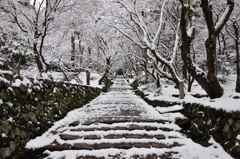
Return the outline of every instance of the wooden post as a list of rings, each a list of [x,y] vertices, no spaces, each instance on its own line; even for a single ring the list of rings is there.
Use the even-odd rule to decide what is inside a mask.
[[[86,72],[86,85],[90,85],[90,73],[87,69]]]
[[[184,83],[185,82],[181,81],[179,83],[179,93],[180,97],[179,95],[180,99],[184,99],[185,94],[184,93]]]

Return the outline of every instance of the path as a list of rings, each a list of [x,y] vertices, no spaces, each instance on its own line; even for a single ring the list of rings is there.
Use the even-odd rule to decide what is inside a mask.
[[[174,124],[175,118],[183,116],[176,111],[182,108],[178,105],[166,108],[159,107],[156,109],[146,103],[132,92],[125,79],[118,77],[111,88],[111,92],[104,93],[85,106],[70,112],[65,118],[59,121],[43,135],[29,142],[26,147],[38,151],[43,151],[47,155],[46,159],[81,159],[128,158],[146,158],[153,159],[158,158],[162,159],[177,158],[185,159],[202,158],[206,159],[221,158],[226,159],[231,157],[217,144],[213,141],[213,145],[206,148],[197,144],[179,132],[180,128]]]

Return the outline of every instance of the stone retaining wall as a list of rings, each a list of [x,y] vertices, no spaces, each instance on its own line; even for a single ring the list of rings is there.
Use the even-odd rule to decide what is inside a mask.
[[[235,158],[240,158],[240,113],[239,111],[235,112],[227,112],[224,110],[220,109],[216,109],[199,104],[195,103],[183,103],[184,108],[182,112],[184,115],[191,119],[191,124],[190,129],[192,136],[193,140],[199,143],[203,143],[208,141],[211,136],[219,143],[222,145],[225,150]]]
[[[0,159],[6,158],[17,159],[22,158],[27,159],[28,155],[24,147],[29,140],[40,135],[53,125],[54,122],[64,117],[69,111],[80,107],[87,103],[100,94],[101,90],[96,88],[61,82],[54,82],[48,79],[24,79],[21,77],[13,78],[10,73],[3,75],[9,80],[5,80],[1,74],[0,77]]]
[[[178,104],[182,104],[184,108],[181,113],[190,119],[190,135],[193,140],[198,143],[202,144],[204,146],[208,146],[208,141],[211,136],[219,143],[221,144],[224,149],[236,159],[240,159],[240,111],[232,112],[227,112],[222,109],[215,109],[210,107],[195,103],[186,103],[172,102],[161,100],[151,100],[146,97],[143,92],[138,90],[135,92],[149,104],[155,107],[159,106],[163,107],[170,106]]]

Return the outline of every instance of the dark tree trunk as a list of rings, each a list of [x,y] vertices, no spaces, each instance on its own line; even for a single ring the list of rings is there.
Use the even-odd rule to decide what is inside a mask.
[[[183,64],[182,69],[183,78],[187,80],[188,78],[187,73],[187,69],[186,65]]]
[[[192,85],[194,81],[194,77],[193,79],[189,74],[188,76],[188,92],[191,92]]]
[[[234,4],[234,2],[230,0],[227,0],[227,7],[226,7],[224,12],[222,21],[218,22],[219,23],[216,27],[213,20],[213,16],[212,9],[211,5],[209,4],[209,0],[202,0],[201,6],[204,14],[208,29],[209,33],[208,38],[205,43],[206,50],[207,56],[207,70],[208,68],[207,78],[212,89],[216,98],[221,97],[223,94],[223,88],[221,87],[219,82],[216,76],[217,63],[216,44],[216,40],[220,33],[222,29],[226,23],[230,16],[233,10]]]
[[[91,65],[92,65],[91,53],[91,49],[92,48],[88,47],[89,59],[88,63]]]
[[[220,84],[218,79],[217,78],[216,74],[217,68],[217,63],[216,46],[216,36],[212,35],[207,39],[207,40],[205,44],[206,49],[207,57],[206,65],[208,70],[207,74],[207,78],[210,86],[214,94],[215,98],[221,97],[223,94],[223,89]]]
[[[209,33],[208,39],[206,40],[205,44],[207,56],[207,61],[206,63],[208,71],[206,75],[201,69],[201,71],[197,70],[200,69],[196,67],[191,57],[191,53],[190,45],[191,47],[192,37],[194,35],[188,35],[190,34],[186,31],[189,25],[193,25],[192,23],[193,19],[192,18],[194,15],[193,11],[190,7],[190,1],[188,1],[188,5],[185,5],[185,1],[179,0],[182,4],[181,23],[180,25],[182,34],[182,39],[181,54],[184,64],[187,68],[188,72],[202,87],[210,97],[211,98],[217,98],[222,96],[223,94],[223,88],[221,87],[216,75],[217,58],[216,51],[216,39],[224,25],[225,25],[233,9],[233,5],[234,5],[231,1],[227,0],[228,8],[225,9],[225,11],[229,11],[224,15],[227,15],[219,24],[217,28],[215,28],[212,11],[210,6],[208,0],[202,0],[201,6],[204,14],[208,29]]]
[[[43,72],[43,66],[39,56],[37,48],[37,44],[35,42],[33,45],[33,50],[35,55],[35,59],[39,72]]]
[[[86,85],[90,85],[90,71],[86,70]]]
[[[239,50],[239,37],[240,39],[239,35],[240,37],[239,32],[239,27],[236,21],[234,23],[233,21],[233,26],[235,34],[235,40],[234,38],[236,49],[236,72],[237,76],[236,85],[235,91],[239,93],[240,93],[240,61],[239,57],[240,59]]]
[[[143,56],[145,60],[144,66],[145,68],[145,82],[147,85],[148,81],[148,73],[147,68],[148,62],[147,49],[146,47],[144,50],[143,48]]]
[[[215,25],[213,19],[213,15],[211,6],[209,5],[209,1],[207,0],[202,0],[201,6],[204,14],[208,29],[208,37],[205,43],[207,59],[206,64],[208,70],[207,75],[207,79],[210,86],[213,92],[213,98],[217,98],[222,96],[223,94],[223,89],[220,84],[216,74],[217,68],[217,54],[216,52],[217,38],[220,32],[220,30],[216,30],[219,28],[215,28]]]
[[[160,88],[161,86],[160,78],[158,76],[156,82],[157,88]]]
[[[187,33],[187,26],[191,21],[191,17],[193,13],[194,12],[190,9],[190,5],[186,7],[182,1],[182,9],[181,18],[180,27],[182,34],[181,38],[182,40],[182,45],[180,46],[181,52],[181,56],[185,66],[188,72],[202,87],[210,97],[211,97],[213,93],[209,85],[205,75],[204,72],[201,72],[201,73],[197,71],[197,68],[194,63],[191,57],[191,49],[192,37],[190,37]]]
[[[98,85],[102,85],[103,80],[108,76],[110,68],[110,61],[111,63],[110,58],[106,58],[106,67],[104,75],[102,76],[98,83],[100,84]]]

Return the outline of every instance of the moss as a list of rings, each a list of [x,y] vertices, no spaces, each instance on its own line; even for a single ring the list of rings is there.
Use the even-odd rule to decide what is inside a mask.
[[[132,88],[136,90],[137,88],[138,90],[139,85],[137,80],[134,80],[130,85]]]
[[[0,149],[5,148],[3,152],[0,152],[2,156],[0,158],[6,158],[10,154],[12,158],[27,158],[27,154],[24,148],[26,144],[30,139],[42,134],[44,132],[51,126],[52,126],[54,121],[58,120],[63,117],[71,110],[82,106],[100,94],[101,89],[69,84],[60,82],[56,83],[50,80],[41,80],[35,84],[33,79],[32,83],[27,86],[14,87],[13,92],[8,90],[8,87],[1,87],[4,89],[0,89],[0,95],[4,98],[3,103],[1,103],[0,112],[0,134],[4,133],[8,136],[3,138],[0,135]],[[8,122],[9,116],[11,116],[15,122],[14,123]],[[53,93],[54,87],[58,90]],[[28,88],[32,90],[31,92],[28,92]]]

